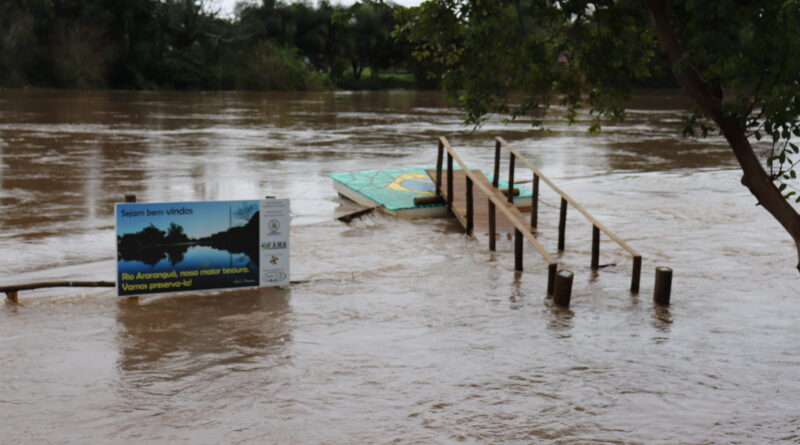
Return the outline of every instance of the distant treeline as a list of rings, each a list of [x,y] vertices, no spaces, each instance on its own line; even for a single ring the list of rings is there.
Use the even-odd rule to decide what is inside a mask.
[[[0,0],[0,87],[26,87],[145,89],[210,89],[299,90],[333,88],[436,87],[436,82],[428,80],[429,69],[412,58],[410,45],[392,36],[404,7],[378,0],[363,0],[349,7],[324,1],[317,3],[264,0],[259,4],[240,4],[234,19],[221,18],[202,0]]]
[[[429,60],[418,61],[412,54],[416,49],[402,37],[412,16],[409,9],[386,0],[361,0],[350,6],[329,2],[262,0],[260,4],[239,3],[234,19],[222,18],[209,8],[209,0],[0,0],[0,87],[110,88],[117,89],[265,90],[370,89],[401,87],[410,88],[438,88],[442,69]],[[670,70],[653,69],[658,74],[638,86],[675,86]]]

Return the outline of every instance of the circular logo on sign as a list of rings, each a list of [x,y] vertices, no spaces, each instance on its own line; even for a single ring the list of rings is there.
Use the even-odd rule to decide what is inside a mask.
[[[277,232],[280,228],[280,222],[276,219],[271,219],[268,223],[268,229],[272,232]]]

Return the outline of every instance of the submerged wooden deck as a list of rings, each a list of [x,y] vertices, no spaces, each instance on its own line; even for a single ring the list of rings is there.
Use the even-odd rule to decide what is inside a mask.
[[[454,168],[452,183],[453,187],[452,210],[455,217],[464,228],[468,230],[467,212],[468,214],[467,176],[464,170]],[[473,224],[471,232],[488,236],[491,230],[489,221],[490,205],[490,200],[480,187],[474,186],[472,191],[473,195]],[[526,221],[526,218],[518,207],[507,201],[506,195],[496,188],[480,170],[474,169],[470,170],[478,180],[484,184],[486,188],[492,190],[495,197],[506,203],[506,207],[513,216],[521,221]],[[516,230],[514,223],[502,212],[496,209],[496,223],[495,231],[497,235],[506,234],[510,237]],[[442,184],[448,184],[448,169],[442,169]],[[436,169],[425,170],[434,182],[436,179]],[[448,188],[443,186],[441,191],[444,199],[448,199]],[[535,232],[536,228],[531,226],[530,231]]]
[[[581,206],[559,188],[502,138],[496,138],[493,178],[491,183],[480,170],[469,169],[444,137],[439,137],[436,169],[427,169],[426,173],[435,183],[435,196],[445,202],[447,208],[457,219],[469,236],[477,233],[489,235],[489,249],[495,251],[498,234],[514,232],[514,243],[515,271],[523,271],[523,247],[525,239],[537,251],[548,265],[547,295],[554,295],[555,304],[568,306],[573,274],[568,271],[558,272],[558,263],[544,248],[536,238],[538,219],[539,187],[541,180],[560,196],[561,200],[558,234],[558,252],[564,252],[567,210],[569,204],[592,223],[591,270],[599,270],[600,242],[600,232],[604,233],[631,255],[632,263],[631,292],[638,293],[641,270],[641,255],[592,216]],[[533,188],[530,207],[530,217],[526,218],[508,197],[512,196],[516,163],[517,159],[533,172]],[[499,189],[499,177],[501,150],[504,146],[509,151],[508,188]]]

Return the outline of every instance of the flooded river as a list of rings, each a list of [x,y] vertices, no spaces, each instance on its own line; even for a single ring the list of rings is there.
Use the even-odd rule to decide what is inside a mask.
[[[588,136],[586,120],[570,127],[553,120],[547,132],[533,132],[527,124],[493,121],[474,133],[462,133],[461,114],[435,92],[317,93],[211,93],[0,91],[0,284],[56,280],[113,280],[115,273],[114,203],[133,193],[141,202],[258,199],[268,194],[292,199],[292,287],[144,298],[139,305],[120,305],[112,289],[46,289],[19,293],[23,306],[0,306],[0,443],[292,443],[307,444],[380,443],[800,443],[800,285],[793,242],[740,184],[735,162],[723,141],[679,139],[676,129],[685,105],[674,91],[640,96],[625,123],[606,127],[600,136]],[[375,214],[345,226],[334,218],[358,208],[336,196],[328,173],[434,165],[437,136],[446,136],[471,166],[490,168],[496,134],[505,138],[644,257],[641,293],[629,294],[631,259],[607,239],[602,242],[600,264],[614,264],[593,275],[590,266],[591,225],[570,209],[565,252],[558,260],[575,275],[571,308],[559,310],[546,297],[546,264],[527,248],[523,275],[514,275],[513,243],[504,239],[491,254],[484,238],[470,239],[449,219],[405,221]],[[543,190],[540,217],[542,244],[555,254],[559,198]],[[666,308],[652,304],[654,267],[674,268],[672,305]],[[517,180],[531,175],[520,167]]]

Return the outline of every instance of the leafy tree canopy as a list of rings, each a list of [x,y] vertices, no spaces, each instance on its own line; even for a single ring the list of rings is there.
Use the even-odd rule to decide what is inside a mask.
[[[591,129],[597,131],[603,121],[624,119],[624,107],[635,81],[652,76],[653,60],[662,49],[674,76],[698,108],[685,119],[684,135],[704,134],[716,130],[726,138],[742,169],[744,185],[794,239],[800,256],[800,216],[787,200],[800,200],[795,168],[800,150],[792,139],[800,135],[800,28],[800,0],[707,1],[627,0],[430,0],[407,11],[406,23],[397,31],[415,44],[415,56],[443,66],[443,88],[466,107],[468,123],[479,125],[490,113],[510,114],[514,118],[528,116],[539,126],[543,114],[553,102],[566,106],[568,119],[573,120],[580,109],[586,109],[597,118]],[[766,158],[757,158],[750,141],[769,140],[773,145]]]
[[[404,7],[380,0],[363,0],[348,7],[325,0],[319,2],[268,0],[238,4],[236,19],[221,18],[209,9],[210,2],[203,0],[2,0],[0,4],[0,87],[38,86],[66,88],[209,89],[307,90],[329,88],[352,76],[358,79],[366,67],[372,72],[406,69],[409,51],[389,35],[395,26],[394,12]],[[345,72],[350,65],[353,74]]]

